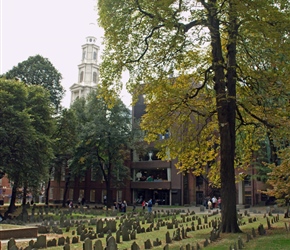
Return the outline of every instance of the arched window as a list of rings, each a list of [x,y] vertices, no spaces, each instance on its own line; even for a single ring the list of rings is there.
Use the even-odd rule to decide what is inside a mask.
[[[93,82],[96,83],[97,83],[97,73],[95,71],[93,74]]]
[[[84,78],[84,74],[82,70],[80,74],[80,82],[83,82]]]
[[[97,52],[95,50],[93,54],[93,59],[96,60],[97,60]]]

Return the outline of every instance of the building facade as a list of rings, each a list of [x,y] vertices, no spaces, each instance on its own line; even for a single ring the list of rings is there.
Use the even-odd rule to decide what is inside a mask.
[[[142,151],[133,150],[131,167],[132,179],[131,184],[132,200],[142,204],[142,200],[148,201],[151,197],[154,203],[165,205],[192,205],[203,204],[204,198],[207,196],[212,194],[213,190],[209,186],[209,184],[203,176],[197,177],[190,173],[182,174],[184,173],[179,173],[175,166],[177,160],[162,161],[156,156],[158,152],[153,143],[144,147]],[[137,102],[132,108],[132,119],[133,127],[137,127],[141,118],[145,113],[146,106],[144,102],[144,97],[140,95]],[[169,134],[160,135],[159,139],[162,140],[168,138]]]

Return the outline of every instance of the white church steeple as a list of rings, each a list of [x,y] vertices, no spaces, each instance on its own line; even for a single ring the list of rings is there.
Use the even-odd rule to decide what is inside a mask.
[[[94,89],[95,89],[98,83],[99,79],[99,68],[97,58],[98,60],[99,47],[96,43],[97,39],[93,36],[86,37],[86,43],[82,47],[82,57],[81,64],[78,65],[78,82],[74,84],[70,87],[71,95],[71,104],[78,98],[85,97]]]

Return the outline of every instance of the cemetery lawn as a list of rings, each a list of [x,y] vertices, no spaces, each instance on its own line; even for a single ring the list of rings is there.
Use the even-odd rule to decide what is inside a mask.
[[[168,244],[170,250],[180,250],[182,246],[184,250],[187,244],[196,247],[197,242],[200,245],[201,249],[214,250],[219,250],[230,249],[231,245],[233,250],[234,244],[238,245],[239,236],[242,240],[244,245],[243,249],[260,250],[260,249],[267,250],[283,250],[290,249],[290,230],[289,232],[290,219],[284,219],[282,214],[279,215],[279,220],[275,222],[272,222],[272,218],[277,218],[276,213],[272,216],[261,214],[250,214],[250,216],[242,216],[241,223],[240,227],[243,233],[235,234],[220,234],[220,236],[217,240],[210,242],[208,246],[204,247],[205,239],[209,239],[212,228],[206,228],[187,232],[187,237],[179,241],[172,241],[172,243]],[[177,228],[169,229],[164,225],[157,230],[152,229],[152,232],[148,232],[136,234],[136,240],[127,241],[122,241],[118,246],[118,250],[130,249],[134,241],[135,241],[142,250],[145,249],[144,242],[149,239],[153,246],[153,242],[157,238],[162,241],[162,245],[153,247],[152,249],[163,250],[165,245],[165,234],[169,232],[171,239]],[[72,239],[72,231],[77,229],[72,227],[68,233],[63,229],[63,235],[53,234],[46,234],[47,240],[55,238],[64,237],[68,236]],[[78,250],[83,249],[83,242],[75,244],[70,244],[70,249]],[[261,223],[266,231],[266,235],[259,235],[257,228]],[[185,228],[190,227],[192,221],[188,222],[178,223],[179,228],[183,227]],[[18,242],[16,246],[24,248],[28,246],[28,241],[26,242]],[[196,214],[195,216],[202,219],[202,226],[204,223],[204,214]],[[168,217],[161,217],[162,220],[170,222],[172,221],[172,216]],[[64,250],[63,246],[47,248],[53,250]],[[208,217],[208,222],[220,217],[220,215]],[[106,244],[105,245],[106,233],[104,238],[99,238],[102,242],[103,248],[105,248]],[[146,229],[149,227],[149,223],[145,223],[140,225]],[[271,229],[268,228],[267,217],[271,221]],[[252,239],[247,242],[247,234],[251,235]],[[2,244],[2,249],[7,249],[7,243]],[[256,218],[255,222],[249,222],[249,218]],[[181,220],[181,215],[176,215],[176,220]],[[257,237],[253,237],[252,231],[253,227]],[[195,228],[197,224],[197,220],[193,220]],[[104,218],[103,214],[102,216],[97,216],[97,218]],[[117,225],[120,225],[120,220],[117,220]],[[116,238],[116,232],[111,234]],[[95,230],[97,226],[90,226]],[[140,221],[142,216],[138,215]],[[92,240],[93,244],[96,240],[96,239]],[[191,218],[192,218],[192,215],[187,215]],[[140,212],[142,210],[136,209]],[[156,218],[154,225],[156,225]]]

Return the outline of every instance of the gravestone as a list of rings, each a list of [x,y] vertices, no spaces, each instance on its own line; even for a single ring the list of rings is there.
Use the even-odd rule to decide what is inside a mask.
[[[46,236],[47,235],[40,235],[39,237],[38,235],[36,242],[34,244],[34,248],[45,248],[47,247]]]
[[[101,219],[97,221],[96,230],[97,233],[103,233],[103,222]]]
[[[62,246],[65,245],[65,238],[64,237],[60,237],[58,240],[58,246]]]
[[[253,227],[252,230],[252,235],[254,239],[256,237],[256,233]]]
[[[79,237],[75,236],[72,238],[72,244],[75,244],[79,242]]]
[[[130,241],[130,237],[129,230],[125,227],[123,227],[122,232],[122,240],[125,241]]]
[[[258,231],[259,235],[265,235],[266,234],[266,230],[264,228],[262,224],[260,224],[258,228]]]
[[[70,245],[69,244],[65,244],[63,248],[63,250],[70,250]]]
[[[121,233],[119,229],[116,233],[116,241],[119,245],[120,241],[121,243],[120,239]]]
[[[160,246],[162,244],[161,239],[160,241],[157,237],[155,241],[153,241],[153,246]]]
[[[166,244],[170,244],[172,242],[169,232],[167,231],[165,236],[166,240],[165,238]]]
[[[13,247],[14,246],[16,246],[16,240],[14,238],[10,238],[10,239],[7,244],[7,249],[9,249]]]
[[[118,249],[117,246],[115,239],[112,235],[108,240],[107,243],[106,250],[116,250]]]
[[[140,250],[140,248],[136,242],[135,243],[135,240],[131,246],[131,250]]]
[[[83,250],[92,250],[92,243],[91,239],[87,238],[86,238],[83,244]]]
[[[207,247],[209,244],[209,243],[208,239],[205,240],[203,245],[205,246],[203,247]]]
[[[144,248],[147,249],[151,249],[152,247],[152,245],[150,239],[147,239],[144,243]]]
[[[52,247],[57,246],[56,239],[50,239],[52,240],[48,240],[47,243],[47,247]]]
[[[103,250],[102,241],[100,240],[96,240],[93,247],[94,250]]]
[[[170,245],[166,244],[163,249],[164,250],[169,250],[169,246]]]

